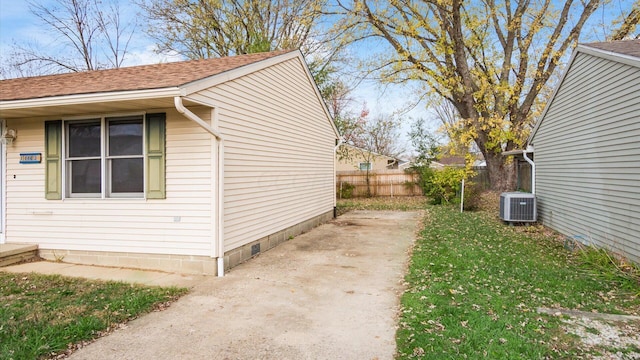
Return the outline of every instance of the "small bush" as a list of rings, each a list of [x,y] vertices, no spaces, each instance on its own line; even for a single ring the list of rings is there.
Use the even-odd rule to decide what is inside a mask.
[[[343,199],[349,199],[353,197],[354,193],[355,185],[351,184],[347,182],[342,182],[338,189],[338,198]]]
[[[427,196],[431,199],[431,203],[435,205],[442,204],[460,204],[461,184],[463,178],[470,179],[474,173],[464,168],[447,167],[440,170],[435,170],[425,166],[423,167],[414,168],[411,170],[419,175],[417,183],[423,191],[423,195]],[[464,210],[474,210],[478,208],[480,204],[480,195],[482,191],[482,185],[475,182],[465,181]]]
[[[464,210],[472,211],[480,209],[482,200],[481,195],[483,187],[482,184],[478,183],[474,181],[465,181],[464,200]]]

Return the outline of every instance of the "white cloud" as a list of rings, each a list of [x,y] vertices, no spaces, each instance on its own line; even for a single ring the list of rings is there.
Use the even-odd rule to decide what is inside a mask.
[[[185,60],[181,55],[177,54],[159,54],[155,52],[156,46],[154,45],[148,45],[141,50],[133,50],[128,53],[123,63],[123,66],[130,66],[163,63],[181,61]]]

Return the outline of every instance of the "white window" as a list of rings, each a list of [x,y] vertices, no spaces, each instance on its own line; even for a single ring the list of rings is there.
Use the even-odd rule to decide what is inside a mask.
[[[372,166],[371,162],[360,162],[359,165],[359,169],[362,171],[372,170]]]
[[[144,119],[142,115],[133,116],[107,117],[65,121],[65,165],[66,193],[68,197],[95,197],[99,198],[114,197],[144,197]]]

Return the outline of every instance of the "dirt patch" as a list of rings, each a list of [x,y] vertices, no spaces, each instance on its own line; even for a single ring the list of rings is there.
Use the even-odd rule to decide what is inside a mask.
[[[360,224],[358,224],[354,222],[348,221],[343,221],[335,220],[331,222],[334,224],[334,225],[342,227],[343,226],[363,226]]]
[[[563,329],[568,333],[578,336],[583,348],[587,353],[592,354],[587,358],[604,360],[615,359],[640,359],[640,322],[625,322],[621,321],[615,322],[589,318],[585,317],[571,318],[562,320],[564,324]]]

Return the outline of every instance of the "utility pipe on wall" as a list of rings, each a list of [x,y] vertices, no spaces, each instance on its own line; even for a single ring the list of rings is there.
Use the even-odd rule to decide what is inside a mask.
[[[536,181],[535,183],[536,175],[536,167],[534,161],[531,160],[527,155],[527,153],[532,153],[534,152],[532,147],[531,146],[527,146],[527,150],[523,150],[523,156],[526,161],[531,165],[531,193],[535,195]]]
[[[215,246],[217,253],[217,275],[220,277],[224,276],[224,231],[223,227],[224,223],[223,211],[224,207],[223,203],[224,195],[224,140],[218,131],[185,107],[180,96],[174,97],[174,104],[177,111],[189,119],[195,122],[201,127],[214,136],[217,141],[218,147],[218,162],[217,160],[218,167],[217,172],[218,176],[217,211],[217,246]],[[217,107],[213,107],[212,119],[214,124],[218,124],[218,111]]]
[[[337,151],[339,147],[343,144],[343,139],[344,138],[340,137],[335,147],[334,148],[334,161],[333,172],[334,176],[333,183],[334,183],[333,188],[333,193],[336,194],[336,178],[337,156]],[[336,196],[334,196],[334,218],[335,218],[337,214],[337,210],[336,209],[337,203]],[[342,182],[341,184],[341,190],[342,188]],[[340,191],[340,194],[342,194],[342,191]]]
[[[223,139],[220,135],[216,138],[218,146],[217,152],[218,154],[218,197],[217,206],[218,222],[217,226],[218,234],[218,253],[219,255],[217,259],[217,273],[220,277],[224,276],[224,143]],[[218,111],[218,107],[214,107],[212,115],[213,117],[213,123],[217,126],[219,118]]]

